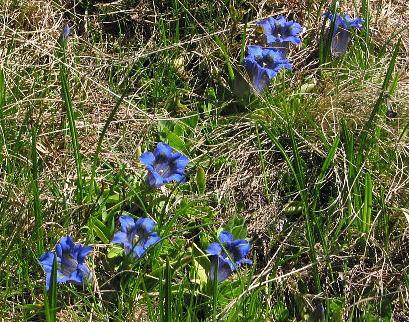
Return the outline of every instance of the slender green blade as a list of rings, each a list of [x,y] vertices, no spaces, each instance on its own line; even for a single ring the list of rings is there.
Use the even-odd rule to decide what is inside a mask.
[[[72,144],[77,171],[77,181],[78,201],[81,203],[83,199],[83,191],[82,174],[81,157],[79,149],[78,136],[76,127],[75,122],[75,118],[73,108],[68,81],[66,75],[67,71],[65,67],[64,63],[60,63],[60,77],[62,88],[62,96],[65,103],[66,110],[68,119],[69,128]]]
[[[93,188],[96,170],[96,168],[98,164],[98,160],[99,154],[101,150],[103,140],[110,125],[114,118],[114,117],[118,110],[126,95],[127,91],[128,90],[124,90],[120,98],[110,113],[106,121],[105,122],[103,129],[99,137],[96,149],[94,155],[91,171],[91,178],[90,183],[91,187],[89,189],[88,194],[88,198],[90,202],[91,198],[91,197],[94,192]]]
[[[54,253],[54,257],[52,269],[48,295],[46,291],[45,293],[45,301],[46,317],[46,321],[49,322],[55,322],[56,320],[57,298],[57,257]]]
[[[365,124],[360,137],[359,144],[358,160],[362,161],[363,153],[368,144],[368,135],[375,119],[383,103],[387,96],[386,92],[389,86],[392,76],[393,71],[396,63],[396,59],[397,59],[402,38],[401,37],[396,45],[394,52],[392,57],[386,74],[384,80],[381,91],[373,109],[370,116],[368,120]],[[358,162],[358,166],[361,163],[361,162]]]
[[[42,254],[44,251],[44,242],[43,238],[44,234],[43,221],[39,194],[38,181],[38,170],[37,147],[37,130],[34,124],[32,127],[32,149],[31,153],[32,169],[31,181],[33,196],[33,213],[35,220],[35,228],[38,254]]]
[[[218,294],[218,278],[219,270],[218,272],[219,260],[221,259],[217,258],[216,261],[215,266],[214,279],[212,284],[211,282],[212,288],[212,321],[217,321],[217,314]]]
[[[172,280],[172,274],[169,262],[169,258],[167,256],[166,261],[166,266],[165,279],[166,277],[165,284],[165,321],[169,321],[168,322],[172,321],[172,294],[171,290]]]
[[[265,192],[268,204],[269,202],[270,204],[269,190],[268,186],[268,182],[266,173],[266,169],[262,150],[260,138],[258,130],[258,126],[256,123],[255,130],[256,128],[257,142],[260,157],[260,161],[262,166],[264,180]]]
[[[230,61],[229,55],[226,48],[223,43],[221,39],[216,35],[214,36],[216,41],[222,51],[223,55],[224,55],[230,78],[231,82],[233,82],[235,78],[235,77],[232,65]]]
[[[362,220],[363,226],[363,230],[361,230],[365,233],[369,233],[371,224],[372,202],[372,181],[370,173],[366,173],[365,176],[365,190],[364,203]]]

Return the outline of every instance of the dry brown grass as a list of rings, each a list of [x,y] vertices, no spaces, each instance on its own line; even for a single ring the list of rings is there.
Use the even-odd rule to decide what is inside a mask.
[[[114,32],[99,42],[92,42],[87,36],[90,27],[110,31],[101,22],[98,13],[81,14],[66,2],[34,0],[17,4],[10,0],[3,2],[0,12],[3,17],[0,36],[0,55],[8,89],[13,88],[19,79],[19,88],[24,88],[23,98],[6,108],[15,111],[7,117],[21,124],[28,108],[34,107],[30,121],[41,125],[37,148],[44,168],[40,180],[45,209],[52,209],[53,217],[47,218],[48,225],[58,225],[55,220],[64,210],[54,204],[56,198],[50,191],[48,182],[56,182],[61,186],[69,207],[73,193],[76,173],[67,128],[63,128],[65,115],[59,90],[57,44],[60,31],[65,22],[74,22],[67,53],[73,103],[79,115],[77,122],[81,151],[87,171],[102,127],[121,93],[109,89],[109,72],[112,65],[133,68],[140,57],[148,57],[178,47],[184,60],[183,74],[192,91],[181,90],[183,98],[188,102],[196,98],[204,99],[204,88],[214,80],[196,80],[196,70],[205,70],[220,83],[228,86],[227,76],[223,73],[224,61],[216,44],[208,34],[164,48],[157,45],[160,34],[157,24],[159,2],[142,2],[139,8],[124,9],[114,4],[99,4],[98,8],[108,10],[108,15],[128,19],[135,29],[133,41],[144,45],[126,44],[134,49],[121,55],[115,50],[120,44]],[[201,153],[207,153],[210,159],[225,158],[227,162],[218,168],[212,165],[207,171],[209,194],[228,201],[229,208],[220,204],[214,205],[221,223],[228,220],[235,209],[241,209],[248,223],[250,235],[255,241],[253,251],[259,254],[259,267],[270,267],[273,256],[267,228],[273,221],[277,228],[273,233],[280,235],[282,223],[288,220],[284,207],[290,197],[280,194],[280,182],[283,173],[289,173],[286,165],[265,134],[261,134],[261,142],[270,192],[270,203],[267,202],[255,128],[255,116],[250,114],[212,131],[210,138],[218,144],[206,145],[200,131],[189,139],[194,149]],[[371,235],[367,238],[364,251],[340,253],[334,256],[334,266],[347,290],[346,302],[360,304],[383,295],[383,289],[396,289],[407,304],[408,295],[401,282],[401,273],[409,268],[407,249],[407,227],[396,227],[403,236],[392,243],[389,257],[384,256],[383,249]],[[378,96],[390,56],[381,61],[375,61],[366,79],[359,68],[345,72],[350,80],[335,84],[330,80],[318,83],[319,94],[307,94],[316,105],[309,109],[330,143],[340,132],[339,120],[347,118],[352,131],[359,132]],[[119,109],[114,121],[108,130],[100,157],[114,166],[118,166],[117,161],[125,165],[127,172],[139,174],[142,168],[136,160],[136,152],[143,142],[150,141],[158,119],[177,119],[184,116],[182,112],[170,115],[163,107],[164,103],[153,106],[144,106],[144,98],[149,95],[149,81],[137,82],[144,69],[132,74],[135,78],[129,96]],[[391,178],[380,177],[373,168],[374,184],[385,184],[389,206],[399,206],[402,198],[407,198],[409,178],[407,163],[409,152],[407,135],[400,142],[396,142],[409,118],[409,79],[408,75],[409,33],[407,29],[401,32],[402,46],[397,68],[401,76],[395,94],[387,102],[399,115],[393,119],[384,118],[381,123],[388,134],[380,148],[388,153],[391,145],[396,147],[396,163],[389,165],[396,175]],[[376,16],[378,1],[369,1],[372,9],[371,37],[377,46],[382,46],[387,39],[409,22],[409,8],[405,1],[384,1]],[[314,54],[317,44],[313,42],[308,48],[292,50],[290,55],[296,68],[292,78],[287,81],[295,88],[307,76],[317,78],[317,58]],[[255,1],[248,5],[257,8],[259,18],[277,15],[276,5],[280,8],[279,13],[292,15],[302,22],[306,21],[306,1]],[[313,165],[316,160],[321,161],[326,152],[323,145],[316,142],[316,132],[306,128],[307,121],[300,116],[300,124],[296,129],[303,140],[299,150]],[[345,184],[346,157],[339,151],[335,162],[336,166],[326,178],[340,192]],[[12,192],[17,214],[28,201],[27,192],[20,187]],[[288,293],[293,295],[298,279],[311,283],[311,275],[301,273],[286,280]],[[270,118],[282,118],[281,106],[265,106],[272,112]],[[1,196],[14,188],[13,184],[2,178]],[[30,151],[26,148],[21,155],[13,156],[30,165]],[[223,40],[227,39],[231,21],[227,21],[220,34]],[[97,168],[98,180],[105,179],[107,169]],[[28,235],[33,223],[28,218],[22,233]],[[396,319],[404,319],[403,307],[396,306]],[[348,276],[344,276],[344,265],[347,258],[353,262],[348,271]],[[305,31],[305,35],[317,34],[319,27],[313,26]],[[376,293],[364,294],[367,285],[375,285]],[[290,239],[278,247],[290,249],[294,240]],[[329,285],[320,296],[324,298],[336,286]],[[333,212],[334,218],[346,205],[339,204],[339,209]],[[396,36],[387,48],[390,52],[396,42]],[[352,5],[347,5],[344,12],[354,12]],[[189,8],[189,14],[195,18],[195,8]],[[286,267],[281,267],[280,274],[286,274]],[[233,52],[238,56],[239,48],[233,48]],[[306,261],[294,268],[302,268]],[[23,140],[31,142],[27,135]]]

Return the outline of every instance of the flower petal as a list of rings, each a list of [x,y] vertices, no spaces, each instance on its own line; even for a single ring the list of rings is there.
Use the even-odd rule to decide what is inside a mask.
[[[338,57],[345,54],[348,48],[348,46],[352,38],[351,32],[348,30],[340,28],[331,41],[331,53],[334,57]]]
[[[145,248],[141,247],[143,246],[136,245],[133,249],[133,257],[136,258],[136,257],[140,258],[144,255],[145,251]]]
[[[153,153],[151,152],[145,152],[147,153],[143,153],[139,158],[140,162],[145,165],[149,165],[152,166],[155,161],[155,157]]]
[[[86,279],[84,279],[84,275],[83,271],[77,269],[77,270],[72,273],[68,277],[66,281],[72,282],[76,284],[84,284],[86,283]]]
[[[86,282],[91,280],[91,274],[89,269],[87,265],[83,264],[79,264],[81,265],[78,265],[78,270],[82,272],[83,274],[83,282],[86,283]]]
[[[230,267],[230,266],[227,261],[226,261],[222,259],[217,256],[212,256],[211,262],[210,277],[211,280],[214,281],[216,272],[216,267],[218,267],[217,278],[218,278],[218,282],[221,282],[228,278],[233,272]]]
[[[179,169],[181,170],[185,168],[188,164],[190,161],[187,157],[179,153],[176,153],[174,157],[176,158],[172,161],[174,164],[175,169]]]
[[[57,271],[57,283],[62,283],[69,282],[70,280],[70,276],[71,274],[67,276],[62,273],[61,271]]]
[[[40,259],[38,260],[39,262],[42,266],[45,272],[51,272],[55,254],[54,253],[54,252],[49,251],[41,255]]]
[[[80,246],[79,251],[79,253],[77,257],[77,260],[79,264],[83,264],[86,256],[93,252],[93,248],[90,247],[85,245],[86,246],[78,245]]]
[[[229,245],[232,241],[233,243],[233,237],[231,233],[226,231],[222,231],[219,236],[219,240],[222,244],[226,244]]]
[[[263,29],[265,35],[269,34],[270,32],[271,34],[271,25],[268,19],[264,19],[266,20],[262,20],[256,23],[257,26],[261,26]]]
[[[285,38],[285,41],[291,42],[298,45],[301,43],[301,39],[299,37],[295,36],[289,36]]]
[[[286,28],[289,35],[297,38],[297,41],[301,41],[299,37],[299,35],[302,31],[303,30],[302,26],[298,23],[295,22],[291,20],[286,24]]]
[[[75,245],[75,244],[72,239],[72,238],[68,235],[61,238],[58,243],[55,247],[55,252],[56,250],[57,257],[61,258],[63,257],[63,253],[66,252],[72,253],[74,251]]]
[[[248,46],[247,49],[248,55],[251,56],[249,57],[254,59],[255,57],[263,55],[262,54],[262,47],[260,46]]]
[[[128,234],[130,232],[134,230],[135,230],[135,221],[132,217],[128,216],[121,216],[119,219],[121,226],[121,231]]]
[[[263,48],[262,57],[264,62],[267,63],[279,61],[283,60],[283,55],[282,51],[278,50],[274,48],[265,48],[264,50]]]
[[[182,183],[183,179],[184,181],[185,175],[183,174],[175,173],[171,175],[166,178],[164,178],[164,182],[167,183],[173,181],[175,181],[179,183]]]
[[[271,79],[275,76],[277,75],[278,71],[275,69],[266,69],[266,74],[267,74],[269,79]]]
[[[151,218],[139,218],[136,223],[135,226],[136,231],[139,236],[143,236],[149,233],[153,230],[155,223]]]
[[[166,183],[164,180],[164,178],[154,171],[150,171],[148,176],[147,179],[147,185],[152,188],[157,188],[161,186]]]
[[[165,143],[159,142],[161,143],[158,143],[154,153],[155,157],[157,158],[161,155],[167,157],[165,158],[169,158],[171,157],[173,152],[174,152],[173,148],[169,145]]]
[[[220,255],[222,252],[223,251],[221,245],[217,242],[213,243],[211,243],[207,249],[207,253],[211,255]]]
[[[51,271],[49,272],[47,272],[46,277],[46,290],[49,291],[51,282]]]
[[[155,244],[160,240],[160,238],[157,234],[156,232],[153,233],[148,236],[148,237],[143,240],[143,243],[141,243],[141,246],[146,249]]]
[[[322,15],[323,17],[328,19],[331,20],[333,19],[333,14],[331,13],[323,13]]]
[[[248,253],[250,249],[250,244],[249,242],[245,240],[237,239],[231,243],[231,246],[229,250],[230,251],[235,262],[244,258]]]
[[[112,242],[114,244],[123,244],[128,242],[129,243],[128,239],[127,234],[121,231],[120,231],[115,234],[113,239]]]

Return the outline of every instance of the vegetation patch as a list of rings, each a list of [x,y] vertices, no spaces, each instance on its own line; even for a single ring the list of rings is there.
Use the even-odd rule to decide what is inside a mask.
[[[405,1],[260,1],[204,1],[172,0],[152,1],[36,0],[24,1],[4,0],[0,6],[2,26],[0,36],[0,244],[0,318],[5,320],[186,321],[409,321],[408,295],[409,153],[409,85],[407,67],[409,40],[409,10]]]

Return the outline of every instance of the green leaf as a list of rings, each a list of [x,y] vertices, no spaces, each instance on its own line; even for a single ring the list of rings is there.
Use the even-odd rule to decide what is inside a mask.
[[[171,132],[174,128],[174,122],[169,120],[159,120],[157,124],[158,130],[158,132],[162,132],[166,133],[169,129]]]
[[[208,280],[208,275],[206,269],[195,259],[194,258],[192,262],[193,264],[193,270],[190,271],[189,274],[190,281],[199,285],[200,289],[200,290],[204,290],[207,284]]]
[[[235,226],[232,230],[232,234],[234,239],[245,239],[247,235],[247,229],[245,225],[243,224]]]
[[[173,131],[176,135],[183,137],[185,132],[185,130],[183,124],[184,123],[179,123],[175,125]]]
[[[111,247],[107,254],[107,258],[112,259],[116,258],[121,257],[124,255],[124,250],[121,248],[113,246],[114,247]]]
[[[185,151],[185,144],[182,138],[173,132],[169,131],[166,134],[169,145],[170,145],[174,148],[180,151]]]
[[[119,193],[116,193],[111,195],[106,199],[106,203],[109,204],[115,204],[119,202],[120,198],[120,197]]]
[[[92,218],[92,226],[95,233],[101,240],[103,243],[108,244],[111,236],[111,234],[108,230],[106,226],[103,222],[96,218]]]
[[[241,217],[236,215],[228,221],[224,226],[224,230],[229,232],[233,235],[233,239],[245,239],[247,234],[247,230],[244,219],[244,218]],[[218,236],[220,233],[220,231],[218,231]]]
[[[194,259],[195,260],[199,263],[198,264],[202,266],[206,271],[210,271],[211,263],[206,253],[203,252],[201,248],[200,248],[194,243],[192,243],[192,255]]]
[[[206,188],[206,176],[203,168],[201,167],[200,166],[197,170],[196,175],[196,182],[198,190],[199,193],[202,194],[205,192]]]
[[[195,128],[197,125],[199,118],[198,114],[196,114],[192,115],[192,116],[185,119],[183,119],[183,122],[192,128]]]

